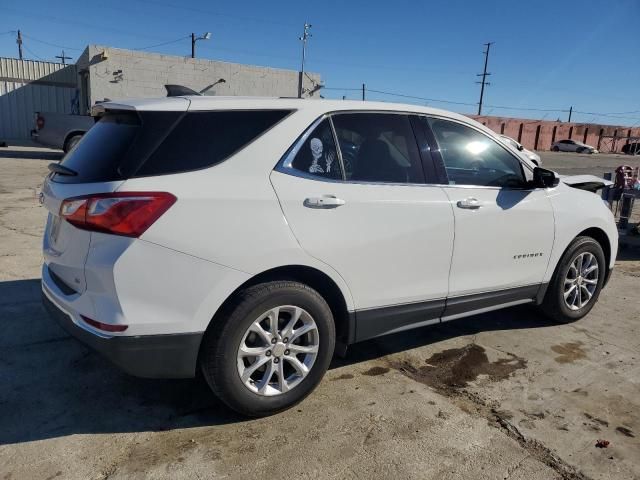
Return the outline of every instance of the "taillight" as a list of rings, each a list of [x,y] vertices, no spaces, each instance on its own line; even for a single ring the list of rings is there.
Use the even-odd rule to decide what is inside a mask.
[[[38,130],[42,129],[45,125],[45,121],[44,117],[43,117],[38,114],[37,113],[36,120],[36,127]]]
[[[115,192],[106,194],[97,194],[71,198],[64,200],[60,208],[60,216],[75,226],[85,230],[94,231],[131,237],[139,237],[163,214],[176,202],[176,196],[166,192]]]
[[[108,332],[122,332],[128,329],[128,325],[124,325],[120,324],[118,325],[110,324],[106,324],[92,319],[81,314],[81,318],[88,324],[97,329]]]

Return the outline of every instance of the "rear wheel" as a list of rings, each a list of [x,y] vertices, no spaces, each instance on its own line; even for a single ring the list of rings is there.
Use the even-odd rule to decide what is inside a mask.
[[[67,153],[79,142],[82,137],[82,135],[81,134],[77,134],[72,136],[66,141],[63,149],[65,153]]]
[[[546,314],[554,320],[563,323],[568,323],[584,317],[593,307],[597,301],[604,281],[606,266],[604,253],[599,243],[590,237],[577,237],[564,254],[559,263],[546,293],[541,307]]]
[[[200,355],[200,365],[206,381],[217,396],[232,409],[249,416],[265,416],[287,409],[304,399],[319,383],[327,370],[333,354],[335,343],[335,327],[330,307],[316,291],[303,284],[290,281],[277,281],[257,285],[240,292],[212,323],[205,336]]]
[[[553,146],[552,149],[552,151],[557,152],[559,151],[559,147],[557,146]]]

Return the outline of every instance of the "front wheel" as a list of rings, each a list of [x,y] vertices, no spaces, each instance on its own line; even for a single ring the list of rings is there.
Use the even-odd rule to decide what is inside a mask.
[[[312,392],[324,376],[332,357],[335,344],[335,327],[331,310],[324,299],[314,290],[301,283],[289,281],[275,281],[252,286],[238,293],[213,321],[204,337],[200,355],[200,365],[206,381],[217,396],[232,409],[247,416],[266,416],[287,409],[299,402]]]
[[[579,319],[588,314],[597,301],[605,278],[606,266],[604,253],[599,243],[590,237],[577,237],[564,254],[559,262],[551,282],[548,288],[541,306],[544,312],[552,319],[561,323],[568,323]]]
[[[557,152],[559,151],[559,147],[557,146],[553,146],[552,149],[553,152]]]

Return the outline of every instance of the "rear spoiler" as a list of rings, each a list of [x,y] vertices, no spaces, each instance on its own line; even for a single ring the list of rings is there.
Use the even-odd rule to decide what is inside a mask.
[[[167,97],[188,96],[202,96],[202,94],[182,85],[166,84],[165,88],[167,92]]]

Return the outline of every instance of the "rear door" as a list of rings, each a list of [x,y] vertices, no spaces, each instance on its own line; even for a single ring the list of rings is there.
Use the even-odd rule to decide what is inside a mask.
[[[426,184],[421,158],[409,117],[403,114],[362,112],[337,114],[319,121],[308,130],[272,175],[271,180],[291,229],[304,249],[315,258],[329,265],[343,277],[350,288],[357,310],[357,341],[420,323],[437,322],[444,307],[453,241],[453,214],[446,195],[440,187]],[[428,155],[429,151],[423,151],[422,158]]]
[[[443,118],[427,118],[434,140],[434,155],[444,168],[444,189],[455,215],[455,238],[449,285],[449,297],[445,317],[483,308],[493,303],[508,303],[532,298],[537,292],[546,270],[554,238],[554,220],[552,207],[545,189],[534,189],[528,183],[520,160],[483,132],[463,123]]]

